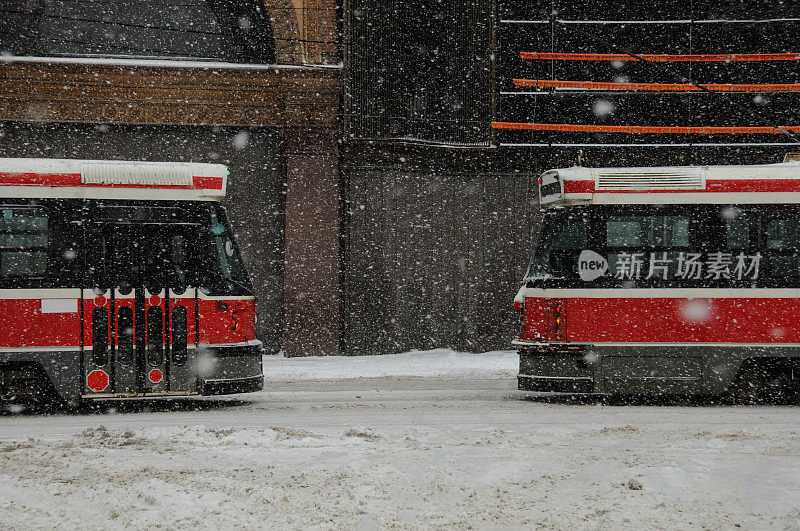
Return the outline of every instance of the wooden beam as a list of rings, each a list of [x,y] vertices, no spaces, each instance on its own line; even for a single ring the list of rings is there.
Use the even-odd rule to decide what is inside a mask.
[[[340,70],[333,68],[275,66],[270,67],[230,65],[226,64],[188,65],[131,61],[117,64],[80,60],[75,62],[14,59],[8,62],[0,62],[0,120],[137,124],[252,126],[336,127],[340,94]]]

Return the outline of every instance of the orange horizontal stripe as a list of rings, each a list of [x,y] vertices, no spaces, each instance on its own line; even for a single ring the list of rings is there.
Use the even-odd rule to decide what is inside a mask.
[[[691,54],[687,55],[681,54],[676,55],[662,54],[637,54],[639,58],[652,62],[703,62],[752,61],[779,61],[800,60],[800,53],[769,53],[765,54]],[[531,52],[520,52],[520,58],[525,59],[584,61],[638,61],[639,59],[627,54],[577,53]]]
[[[562,124],[530,123],[492,122],[492,128],[499,129],[570,132],[653,134],[783,134],[777,128],[767,126],[746,127],[690,126],[638,126]],[[800,126],[781,126],[785,131],[800,132]]]
[[[514,85],[522,87],[557,88],[568,88],[583,89],[649,91],[699,91],[702,90],[695,85],[685,83],[629,83],[582,81],[548,80],[524,79],[514,79]],[[793,83],[789,84],[699,84],[705,88],[713,91],[728,92],[791,92],[800,91],[800,83]]]

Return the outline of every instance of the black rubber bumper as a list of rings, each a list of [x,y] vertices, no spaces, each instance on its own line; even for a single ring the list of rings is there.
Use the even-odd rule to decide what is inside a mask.
[[[262,390],[264,386],[263,377],[263,347],[260,341],[252,341],[246,344],[226,345],[206,345],[201,348],[202,356],[205,360],[206,369],[201,382],[201,395],[216,395],[253,392]]]
[[[205,380],[202,393],[204,395],[220,395],[255,392],[263,390],[264,386],[264,382],[263,375],[248,378],[227,380]]]
[[[590,379],[572,378],[558,378],[538,376],[534,376],[518,375],[518,388],[525,391],[546,392],[571,393],[595,393],[594,381]]]
[[[520,362],[518,380],[518,389],[528,391],[570,393],[592,393],[596,392],[594,367],[585,360],[583,348],[575,346],[547,345],[531,345],[519,350]]]

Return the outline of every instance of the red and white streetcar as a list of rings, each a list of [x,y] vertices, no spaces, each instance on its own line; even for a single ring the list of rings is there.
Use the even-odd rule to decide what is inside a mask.
[[[211,394],[253,391],[263,388],[261,344],[255,337],[255,298],[227,216],[218,202],[225,197],[227,167],[214,164],[35,159],[0,159],[0,400],[36,398],[49,389],[71,404],[84,399]]]
[[[772,165],[626,168],[565,168],[545,172],[539,179],[540,201],[545,210],[541,232],[526,277],[514,304],[522,315],[521,337],[513,342],[520,354],[519,389],[543,391],[664,394],[718,394],[740,385],[797,389],[800,372],[800,164],[792,162]]]

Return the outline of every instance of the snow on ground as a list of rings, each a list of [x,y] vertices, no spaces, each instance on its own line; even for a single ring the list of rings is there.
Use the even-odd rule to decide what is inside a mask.
[[[438,351],[366,358],[266,359],[267,389],[261,393],[222,398],[109,405],[98,411],[46,415],[26,413],[0,416],[0,528],[312,528],[629,528],[800,528],[800,411],[793,407],[614,406],[547,400],[515,391],[513,353],[487,353],[482,373],[479,355]]]
[[[378,356],[322,357],[290,358],[264,356],[264,372],[267,380],[277,381],[290,380],[320,380],[391,377],[444,378],[506,378],[515,378],[518,371],[519,359],[515,351],[499,351],[476,354],[459,352],[446,349],[439,349],[428,351],[412,351],[407,353]]]

